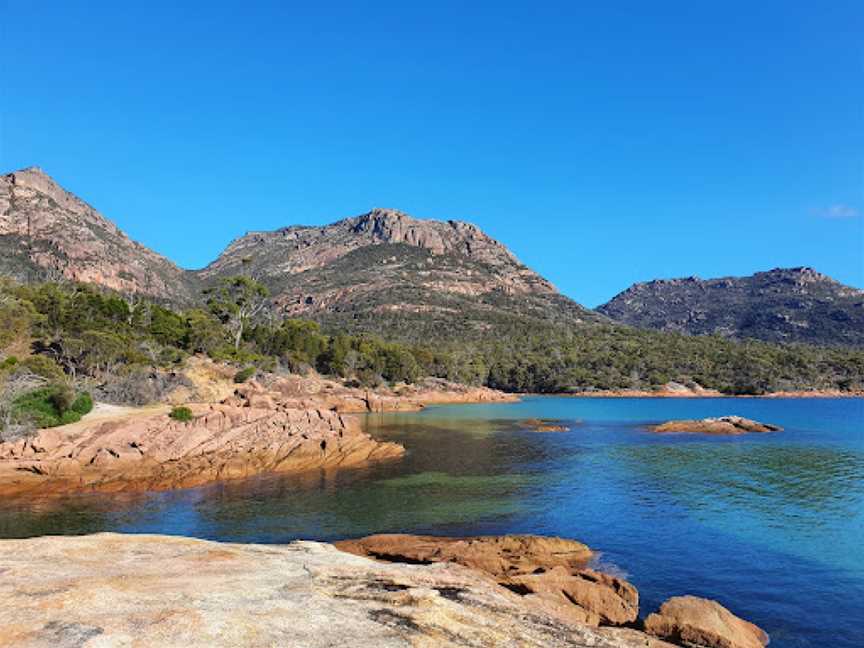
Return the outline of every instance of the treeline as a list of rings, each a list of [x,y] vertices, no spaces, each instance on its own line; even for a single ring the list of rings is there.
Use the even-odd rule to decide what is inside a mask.
[[[183,373],[184,359],[193,354],[204,354],[212,359],[237,365],[239,375],[250,376],[255,370],[305,372],[313,368],[321,373],[340,376],[364,386],[414,381],[427,376],[441,376],[455,381],[480,382],[472,359],[458,353],[442,354],[407,345],[390,343],[369,335],[324,334],[314,322],[298,320],[274,320],[265,313],[266,290],[246,277],[230,278],[207,293],[204,306],[179,312],[148,300],[127,297],[85,285],[47,283],[27,285],[0,282],[0,430],[37,425],[42,426],[72,422],[90,402],[90,393],[99,400],[123,404],[140,405],[160,400],[165,394],[180,386],[193,387]]]
[[[123,296],[84,285],[46,283],[30,285],[0,283],[0,399],[0,426],[16,418],[12,401],[21,404],[23,395],[42,389],[42,414],[69,421],[87,402],[78,400],[86,390],[109,402],[140,404],[157,400],[167,391],[185,382],[181,367],[189,354],[201,354],[251,370],[303,372],[312,369],[368,386],[436,377],[469,384],[482,384],[509,391],[555,393],[600,389],[651,388],[672,381],[718,389],[726,393],[752,394],[791,389],[864,389],[864,352],[752,342],[738,343],[716,337],[693,337],[604,325],[499,327],[485,339],[470,341],[451,339],[445,329],[422,345],[390,342],[368,334],[351,335],[322,329],[315,322],[272,317],[265,288],[250,279],[235,276],[209,291],[203,306],[179,312],[147,300]]]
[[[775,391],[818,389],[864,390],[864,352],[857,350],[774,344],[757,341],[738,342],[715,336],[695,336],[639,330],[621,326],[586,325],[577,329],[561,330],[541,328],[533,331],[522,331],[488,348],[485,355],[490,365],[485,384],[499,389],[550,393],[573,392],[601,389],[651,389],[672,381],[691,386],[696,384],[730,394],[741,395],[757,395]]]
[[[303,371],[313,368],[323,373],[355,378],[369,384],[380,382],[412,382],[423,376],[445,374],[455,377],[462,374],[458,361],[452,357],[405,345],[385,342],[372,336],[325,335],[314,322],[290,319],[275,321],[265,317],[256,320],[240,311],[248,298],[241,291],[208,300],[208,306],[179,312],[146,300],[128,299],[84,285],[39,284],[22,286],[8,283],[0,287],[0,351],[10,355],[9,350],[18,341],[18,347],[53,360],[65,373],[73,377],[116,375],[139,368],[175,368],[190,354],[204,354],[216,360],[274,370],[280,367],[290,371]],[[476,380],[470,370],[464,377]]]

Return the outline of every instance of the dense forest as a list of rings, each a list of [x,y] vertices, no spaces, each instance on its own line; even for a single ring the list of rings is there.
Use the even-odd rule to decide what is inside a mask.
[[[198,353],[236,366],[240,379],[257,371],[307,372],[312,369],[369,386],[435,377],[511,391],[555,393],[622,388],[652,388],[671,381],[713,388],[732,394],[757,394],[778,390],[824,388],[849,390],[864,388],[864,351],[732,341],[716,337],[698,337],[638,330],[619,325],[585,324],[570,327],[535,325],[504,328],[484,338],[458,342],[444,338],[428,340],[428,346],[388,342],[370,334],[348,335],[306,320],[274,318],[265,288],[247,277],[231,277],[209,291],[200,307],[179,312],[150,301],[77,284],[46,283],[29,285],[0,282],[0,427],[8,429],[21,424],[51,425],[76,420],[90,408],[91,397],[113,403],[140,404],[156,401],[169,389],[183,382],[184,359]]]

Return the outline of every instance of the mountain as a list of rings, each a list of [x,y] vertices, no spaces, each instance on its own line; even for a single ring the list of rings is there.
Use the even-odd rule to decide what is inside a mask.
[[[641,328],[820,345],[864,346],[864,293],[807,268],[778,269],[741,278],[660,280],[634,285],[594,312],[560,294],[551,283],[521,263],[505,246],[467,222],[417,219],[393,209],[378,209],[324,226],[293,226],[267,232],[251,232],[233,241],[213,263],[199,271],[185,271],[164,257],[127,237],[117,226],[36,167],[0,176],[0,274],[24,281],[67,279],[100,285],[126,294],[138,294],[184,307],[201,301],[202,290],[229,276],[246,273],[269,288],[274,311],[279,315],[312,319],[349,333],[372,332],[397,340],[435,344],[441,341],[490,340],[548,328],[565,329],[580,323],[610,324],[610,319]]]
[[[504,246],[470,223],[416,219],[396,210],[378,209],[322,227],[293,226],[270,232],[251,232],[233,241],[218,259],[201,271],[183,271],[166,258],[133,241],[96,210],[64,189],[37,167],[0,176],[0,274],[23,281],[69,279],[185,305],[200,299],[202,289],[228,276],[246,273],[269,287],[275,311],[285,316],[310,318],[349,332],[370,331],[409,341],[483,336],[492,329],[540,323],[606,322],[606,318],[561,295],[549,282],[525,266]]]
[[[638,327],[699,335],[714,334],[732,338],[753,338],[774,342],[796,342],[819,345],[864,347],[864,291],[840,283],[810,268],[802,267],[786,269],[779,268],[745,277],[728,277],[705,280],[694,277],[637,283],[596,310],[616,321]]]
[[[125,293],[136,293],[170,301],[189,301],[196,295],[194,276],[178,267],[169,260],[127,237],[117,226],[83,201],[65,190],[40,169],[33,167],[0,176],[0,274],[24,281],[65,279],[96,284]]]
[[[198,274],[205,284],[220,278],[246,272],[270,288],[276,307],[286,316],[310,318],[351,331],[385,331],[395,338],[419,341],[451,333],[469,337],[484,335],[494,326],[508,326],[523,321],[570,324],[606,320],[562,295],[545,279],[525,266],[506,247],[467,222],[416,219],[396,210],[378,209],[322,227],[290,227],[270,232],[252,232],[234,241],[216,261]]]

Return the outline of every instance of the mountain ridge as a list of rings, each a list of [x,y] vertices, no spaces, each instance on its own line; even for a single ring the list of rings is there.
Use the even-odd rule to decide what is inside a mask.
[[[30,168],[0,176],[0,248],[7,253],[0,272],[23,281],[62,279],[98,284],[123,293],[138,293],[172,303],[189,304],[199,301],[202,290],[229,276],[245,273],[268,287],[274,309],[283,316],[306,317],[353,332],[386,332],[400,339],[415,340],[431,328],[444,327],[455,335],[479,336],[500,321],[601,322],[607,319],[559,293],[550,282],[526,266],[506,247],[469,222],[416,219],[399,210],[379,208],[323,226],[293,225],[270,231],[251,231],[234,239],[213,262],[198,270],[185,270],[125,235],[115,224],[61,186],[39,168]]]
[[[776,268],[742,277],[731,276],[707,279],[692,277],[653,280],[634,284],[596,309],[616,321],[641,328],[700,335],[717,335],[738,339],[753,338],[771,342],[793,342],[826,345],[864,346],[864,291],[844,284],[807,266]]]
[[[561,325],[622,323],[634,327],[693,334],[829,345],[864,346],[864,291],[848,286],[810,268],[777,268],[745,277],[655,279],[635,284],[593,311],[560,293],[552,283],[522,263],[506,246],[470,223],[458,220],[418,219],[396,209],[378,208],[325,225],[291,225],[268,231],[250,231],[233,239],[219,255],[204,268],[189,271],[126,235],[117,225],[55,181],[38,166],[0,175],[0,274],[24,281],[64,279],[94,284],[171,303],[189,305],[201,302],[202,289],[235,274],[247,274],[269,288],[274,311],[281,316],[306,318],[353,333],[382,332],[404,341],[417,342],[445,332],[451,337],[482,338],[492,330],[511,330],[524,324]]]

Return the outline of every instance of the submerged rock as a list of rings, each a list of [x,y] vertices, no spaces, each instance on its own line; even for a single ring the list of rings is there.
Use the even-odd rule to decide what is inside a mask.
[[[738,435],[753,432],[770,432],[781,431],[782,427],[753,420],[738,416],[725,416],[713,418],[707,418],[699,420],[675,420],[649,427],[653,432],[662,433],[689,433],[723,435]]]
[[[576,541],[552,537],[530,536],[501,536],[453,538],[399,534],[384,534],[335,543],[338,549],[390,562],[414,564],[455,563],[485,572],[501,585],[527,598],[550,614],[563,620],[591,625],[621,625],[634,622],[638,616],[638,593],[635,587],[623,579],[586,568],[594,553],[587,546]]]
[[[769,642],[768,636],[761,628],[734,615],[727,609],[715,601],[692,596],[681,596],[671,598],[662,605],[659,612],[649,615],[645,622],[645,631],[652,635],[687,646],[695,646],[709,648],[764,648]]]
[[[519,423],[522,428],[537,432],[568,432],[570,428],[556,421],[547,419],[538,419],[528,419],[524,420]]]

